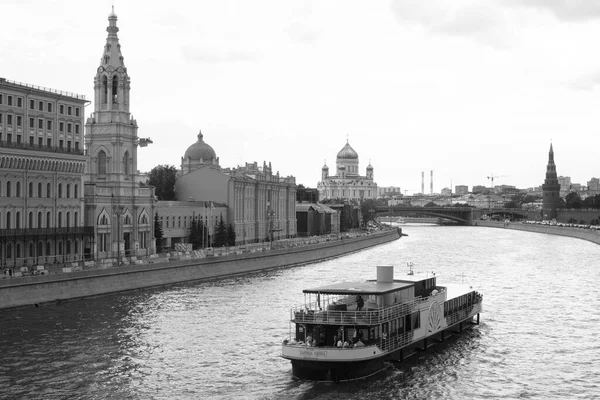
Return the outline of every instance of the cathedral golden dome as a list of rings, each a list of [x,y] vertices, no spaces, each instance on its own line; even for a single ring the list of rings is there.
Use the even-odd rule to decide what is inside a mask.
[[[214,150],[210,145],[206,144],[203,140],[203,135],[200,130],[198,137],[198,141],[190,146],[185,152],[184,159],[201,160],[209,160],[216,159],[216,154]]]
[[[347,142],[343,148],[339,151],[337,155],[337,159],[358,159],[359,157],[356,151],[350,146],[348,142]]]

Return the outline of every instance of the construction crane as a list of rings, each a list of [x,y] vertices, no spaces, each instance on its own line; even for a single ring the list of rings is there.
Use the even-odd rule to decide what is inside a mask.
[[[505,176],[503,175],[498,176],[500,175],[489,174],[491,175],[486,177],[488,178],[486,179],[491,180],[491,184],[492,190],[494,187],[494,179],[496,178],[500,178]]]

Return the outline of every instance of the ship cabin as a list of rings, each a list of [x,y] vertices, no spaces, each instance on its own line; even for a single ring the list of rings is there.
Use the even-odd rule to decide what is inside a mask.
[[[433,299],[440,303],[444,303],[446,296],[446,288],[436,286],[436,274],[420,275],[406,275],[399,279],[393,279],[393,266],[377,266],[377,279],[360,282],[343,282],[304,290],[305,304],[291,310],[291,322],[295,324],[295,333],[289,332],[295,343],[318,347],[338,347],[339,342],[345,347],[379,345],[383,339],[407,336],[421,327],[420,308]]]

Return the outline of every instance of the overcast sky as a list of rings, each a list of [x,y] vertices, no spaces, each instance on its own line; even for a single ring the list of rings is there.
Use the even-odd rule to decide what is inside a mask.
[[[118,19],[120,45],[131,80],[131,112],[138,121],[140,137],[150,137],[155,143],[139,150],[138,169],[148,171],[158,164],[180,165],[182,156],[202,129],[204,140],[214,148],[223,167],[233,167],[246,162],[269,162],[283,176],[292,175],[303,185],[316,188],[324,161],[335,173],[335,157],[347,140],[359,155],[362,176],[370,160],[378,186],[399,186],[409,194],[421,190],[421,171],[426,171],[425,190],[429,192],[429,171],[434,170],[434,192],[455,185],[490,185],[489,175],[496,175],[495,184],[511,184],[523,188],[542,185],[550,146],[553,142],[558,173],[584,185],[592,177],[599,177],[600,127],[600,54],[597,43],[600,36],[600,2],[589,0],[382,0],[292,1],[270,0],[168,1],[0,0],[0,14],[4,16],[0,29],[0,77],[82,94],[93,100],[93,80],[105,44],[107,19],[113,3]],[[93,103],[86,108],[86,117],[93,109]]]

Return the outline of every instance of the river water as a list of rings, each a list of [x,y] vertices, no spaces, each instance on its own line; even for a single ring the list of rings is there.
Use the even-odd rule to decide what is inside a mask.
[[[490,228],[419,226],[404,226],[407,238],[322,263],[206,282],[189,283],[24,309],[0,311],[0,398],[13,399],[409,399],[551,399],[600,398],[600,342],[595,337],[600,326],[600,246],[580,240],[556,236]],[[303,288],[340,281],[374,279],[377,265],[396,265],[396,275],[405,273],[410,261],[416,270],[437,272],[439,283],[470,283],[485,296],[481,324],[427,350],[403,365],[393,365],[374,377],[349,383],[313,383],[292,379],[290,362],[279,357],[281,342],[288,334],[289,307],[303,303]]]

